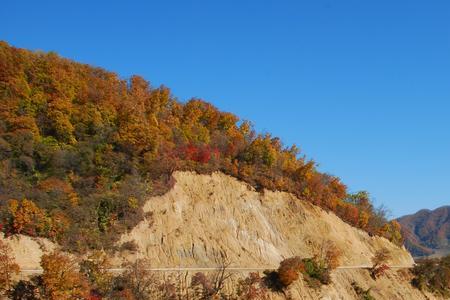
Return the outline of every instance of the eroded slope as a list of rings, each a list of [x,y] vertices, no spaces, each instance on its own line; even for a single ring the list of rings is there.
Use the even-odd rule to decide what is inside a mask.
[[[298,199],[287,193],[266,191],[262,194],[233,178],[220,173],[209,175],[199,175],[188,172],[177,172],[173,175],[177,183],[166,195],[149,199],[143,207],[148,217],[129,233],[123,236],[120,242],[135,241],[138,246],[138,254],[128,258],[143,257],[150,259],[154,267],[204,267],[215,266],[215,259],[219,251],[225,252],[235,267],[276,267],[282,259],[296,255],[303,257],[311,257],[324,241],[333,241],[343,252],[341,264],[347,266],[370,265],[371,258],[378,249],[388,249],[392,255],[391,265],[411,266],[413,262],[411,255],[404,249],[396,246],[383,238],[370,236],[366,233],[347,224],[333,214]],[[373,295],[378,295],[382,299],[425,299],[425,296],[410,286],[408,278],[396,271],[390,271],[387,277],[376,281],[372,280],[366,270],[336,270],[333,275],[334,283],[319,290],[310,289],[300,280],[289,292],[294,299],[356,299],[356,295],[351,287],[353,281],[366,288],[373,287]]]

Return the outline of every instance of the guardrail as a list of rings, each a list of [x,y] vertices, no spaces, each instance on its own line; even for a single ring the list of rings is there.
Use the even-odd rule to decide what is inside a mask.
[[[222,267],[163,267],[165,268],[160,267],[158,268],[145,268],[144,270],[148,271],[161,272],[196,272],[205,271],[205,272],[216,271]],[[232,272],[251,271],[275,270],[279,267],[226,267],[226,271]],[[335,270],[360,269],[369,269],[373,267],[370,265],[354,265],[352,266],[338,266]],[[20,273],[38,274],[42,273],[44,269],[21,269]],[[393,265],[388,267],[391,269],[409,269],[415,267],[411,265],[407,266]],[[109,268],[105,270],[112,272],[122,272],[128,269],[126,268]]]

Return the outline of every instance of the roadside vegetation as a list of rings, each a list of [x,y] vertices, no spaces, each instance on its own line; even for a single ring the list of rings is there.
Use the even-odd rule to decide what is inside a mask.
[[[1,268],[0,275],[0,295],[6,296],[12,299],[31,300],[45,299],[54,300],[84,299],[88,300],[112,299],[145,300],[149,299],[208,300],[212,299],[235,300],[259,300],[270,299],[270,293],[288,294],[290,286],[301,277],[314,289],[331,283],[330,273],[339,265],[340,253],[333,243],[324,243],[319,252],[311,258],[294,257],[283,260],[276,271],[267,271],[262,275],[253,271],[243,278],[232,273],[228,269],[231,264],[225,253],[218,253],[215,258],[216,270],[212,272],[198,272],[193,274],[180,272],[162,273],[151,271],[151,264],[148,260],[139,259],[123,266],[123,272],[114,273],[108,270],[112,267],[106,253],[102,251],[94,251],[86,257],[78,258],[57,250],[42,256],[41,261],[42,274],[33,276],[27,279],[18,279],[19,266],[14,262],[11,250],[6,244],[0,241]]]
[[[293,283],[298,280],[301,275],[311,288],[320,288],[321,285],[327,285],[331,283],[331,271],[337,268],[339,265],[341,254],[340,250],[331,242],[327,242],[322,244],[318,252],[312,258],[302,258],[297,256],[285,259],[280,264],[280,265],[277,271],[265,271],[267,287],[276,292],[283,292]]]
[[[432,259],[422,259],[416,262],[417,264],[412,271],[414,277],[412,280],[412,284],[419,289],[424,291],[428,291],[437,294],[441,296],[450,298],[450,256],[445,256],[447,257]]]
[[[166,86],[154,87],[138,75],[124,80],[112,72],[64,59],[53,53],[32,52],[12,47],[0,41],[0,228],[6,235],[23,234],[48,238],[61,244],[66,250],[81,252],[96,249],[113,249],[119,234],[135,226],[143,217],[142,206],[147,196],[162,194],[172,186],[171,175],[174,170],[188,170],[204,173],[219,171],[236,177],[259,189],[281,190],[295,194],[299,199],[310,202],[336,214],[348,223],[375,235],[381,235],[398,244],[402,243],[399,223],[387,221],[385,210],[374,208],[366,191],[350,195],[339,178],[318,171],[315,162],[306,158],[296,146],[285,147],[278,137],[255,132],[250,122],[241,120],[233,114],[220,111],[210,104],[200,99],[192,99],[184,103],[177,100]]]
[[[384,249],[377,251],[372,259],[372,266],[370,269],[370,273],[371,277],[375,280],[380,277],[384,275],[390,268],[387,263],[392,257],[388,250]]]

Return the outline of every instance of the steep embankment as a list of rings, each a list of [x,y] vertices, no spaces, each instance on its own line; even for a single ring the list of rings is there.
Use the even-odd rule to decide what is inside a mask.
[[[421,210],[414,214],[401,217],[397,220],[402,226],[402,232],[405,239],[405,244],[414,256],[425,256],[435,254],[436,256],[448,254],[450,253],[450,206],[444,206],[432,211],[430,210]]]
[[[154,267],[202,267],[215,265],[215,258],[219,251],[225,252],[234,267],[276,267],[282,259],[296,255],[303,257],[311,257],[324,241],[333,241],[343,252],[341,265],[369,265],[371,258],[377,250],[385,248],[389,250],[393,258],[389,263],[393,265],[409,266],[413,264],[412,258],[408,252],[379,237],[371,237],[366,233],[347,224],[333,214],[298,199],[287,193],[266,191],[260,194],[247,185],[233,178],[220,173],[209,175],[199,175],[187,172],[178,172],[174,174],[176,182],[173,188],[163,196],[150,198],[145,205],[146,219],[130,232],[121,238],[121,242],[134,241],[138,244],[138,252],[128,258],[143,257],[150,259]],[[387,277],[373,281],[366,270],[334,270],[332,285],[324,287],[319,291],[308,288],[301,280],[288,292],[296,299],[358,299],[351,286],[354,281],[364,288],[373,288],[372,293],[378,299],[425,299],[425,296],[411,286],[408,279],[401,272],[390,271]]]
[[[50,252],[55,249],[56,245],[50,241],[46,239],[42,238],[33,238],[28,236],[22,235],[16,235],[5,238],[3,234],[0,234],[0,241],[4,242],[11,248],[15,261],[19,266],[21,270],[25,270],[23,275],[27,275],[26,270],[35,270],[40,269],[40,264],[41,256],[45,253]]]

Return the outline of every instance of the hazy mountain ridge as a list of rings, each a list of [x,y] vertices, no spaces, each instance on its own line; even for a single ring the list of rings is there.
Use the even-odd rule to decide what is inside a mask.
[[[405,245],[411,252],[414,256],[442,255],[446,253],[450,253],[450,206],[444,206],[433,210],[423,209],[414,214],[401,217],[396,220],[402,225],[402,233],[405,239]]]

